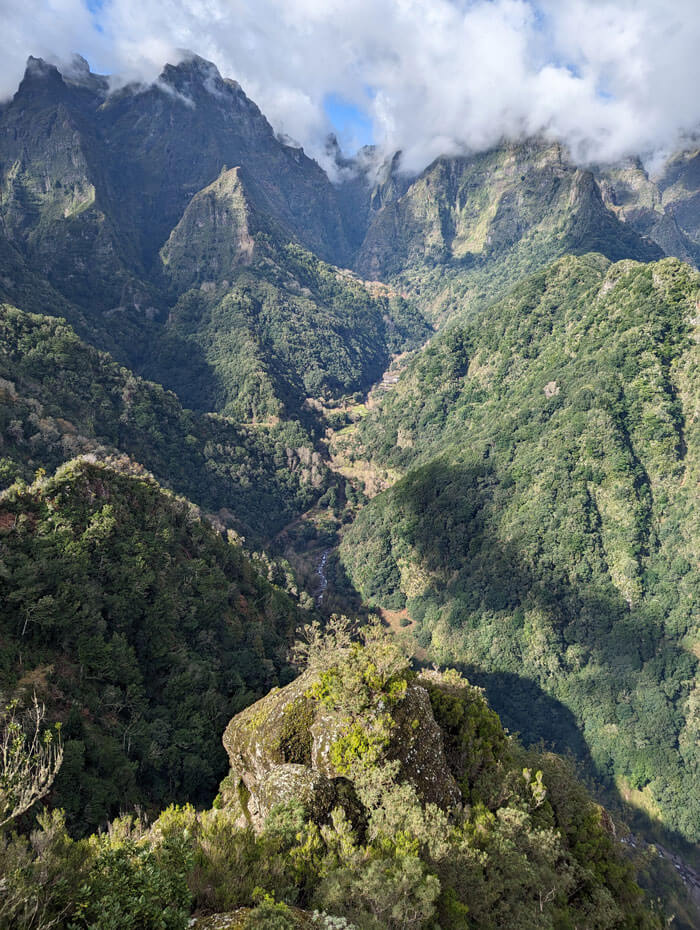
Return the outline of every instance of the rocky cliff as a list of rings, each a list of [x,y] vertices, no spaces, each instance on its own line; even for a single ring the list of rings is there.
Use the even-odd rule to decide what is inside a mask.
[[[505,732],[480,691],[454,671],[411,671],[396,642],[372,624],[359,631],[362,641],[356,641],[348,624],[335,619],[325,635],[312,626],[305,672],[292,683],[271,693],[233,718],[223,736],[232,769],[222,784],[218,817],[221,831],[232,822],[252,846],[269,850],[265,867],[272,875],[281,868],[295,872],[298,892],[284,897],[287,904],[338,915],[362,930],[431,926],[489,928],[544,927],[651,928],[657,924],[643,907],[613,821],[576,782],[567,763],[552,754],[527,752]],[[305,916],[266,898],[259,913],[284,911],[290,928]],[[229,914],[229,926],[258,917],[256,910]]]
[[[358,802],[352,779],[347,777],[352,769],[345,754],[339,751],[349,732],[355,733],[359,753],[369,746],[370,739],[360,731],[364,724],[342,707],[330,707],[320,697],[320,678],[311,670],[281,690],[276,690],[235,717],[226,729],[223,741],[232,767],[224,788],[227,801],[241,808],[241,821],[260,829],[274,805],[300,799],[322,821],[338,803],[356,815]],[[407,684],[402,698],[393,708],[386,723],[387,735],[379,757],[373,762],[390,761],[398,763],[398,778],[412,785],[421,800],[448,811],[460,804],[461,794],[446,756],[443,735],[432,711],[429,688],[450,688],[440,675],[423,673]],[[464,683],[458,691],[461,700],[481,702],[481,697]]]

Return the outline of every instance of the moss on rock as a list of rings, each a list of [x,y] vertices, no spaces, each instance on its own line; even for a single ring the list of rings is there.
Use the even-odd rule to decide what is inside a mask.
[[[434,804],[447,812],[459,807],[463,797],[445,751],[444,734],[434,715],[431,693],[440,687],[440,676],[423,680],[408,673],[407,667],[399,674],[389,677],[390,695],[381,674],[374,675],[375,684],[366,690],[349,711],[346,702],[325,700],[325,690],[319,687],[320,676],[309,670],[285,688],[276,690],[235,717],[225,731],[224,742],[232,768],[220,791],[225,805],[240,808],[241,822],[260,830],[272,807],[294,800],[300,801],[315,821],[326,822],[333,808],[340,805],[354,822],[362,821],[364,814],[353,787],[354,777],[386,762],[398,762],[400,779],[413,785],[422,804]],[[357,680],[357,650],[351,650],[331,670],[339,689]],[[450,754],[458,761],[458,754],[453,747]],[[365,686],[367,674],[359,676]]]

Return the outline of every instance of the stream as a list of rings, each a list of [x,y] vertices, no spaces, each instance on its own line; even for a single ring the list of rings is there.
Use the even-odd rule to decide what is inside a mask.
[[[330,553],[331,549],[326,549],[323,553],[316,572],[319,579],[319,591],[316,596],[317,603],[320,604],[328,585],[328,579],[326,573],[326,568],[328,557]]]

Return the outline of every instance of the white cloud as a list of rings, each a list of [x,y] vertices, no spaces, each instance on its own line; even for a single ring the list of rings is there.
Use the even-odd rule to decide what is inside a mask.
[[[5,48],[0,65],[0,94],[9,95],[17,85],[27,53],[61,57],[78,50],[99,67],[149,79],[155,78],[166,60],[174,60],[176,48],[188,48],[216,62],[223,74],[237,79],[278,129],[301,141],[311,153],[320,153],[328,127],[322,104],[326,94],[335,93],[365,108],[374,124],[376,138],[387,150],[404,149],[406,165],[417,170],[438,154],[485,148],[504,137],[544,132],[569,144],[578,158],[602,160],[672,148],[700,125],[700,54],[700,10],[696,0],[501,0],[106,0],[97,16],[102,32],[81,0],[0,0]]]

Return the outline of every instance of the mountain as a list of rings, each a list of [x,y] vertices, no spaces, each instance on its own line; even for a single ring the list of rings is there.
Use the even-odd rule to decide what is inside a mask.
[[[563,259],[529,279],[473,322],[450,326],[411,362],[396,388],[358,425],[359,448],[379,467],[395,469],[403,477],[367,505],[345,533],[340,550],[348,574],[371,605],[407,611],[419,625],[418,640],[438,662],[460,662],[493,675],[495,707],[531,740],[558,738],[550,714],[523,713],[524,690],[508,681],[532,680],[575,715],[597,771],[643,793],[666,822],[695,842],[700,821],[697,744],[697,604],[700,586],[696,560],[700,455],[697,415],[698,316],[700,276],[677,259],[648,264],[616,263],[594,255]]]
[[[297,150],[279,142],[268,122],[235,82],[223,80],[214,65],[193,55],[176,66],[168,65],[154,85],[129,85],[110,95],[106,82],[80,80],[32,57],[16,96],[3,110],[0,155],[3,195],[3,223],[9,237],[22,244],[27,255],[67,298],[104,312],[125,302],[124,287],[141,285],[158,263],[158,252],[194,194],[215,180],[225,166],[247,168],[280,222],[302,243],[323,257],[343,261],[347,250],[331,183],[316,163]],[[91,294],[83,290],[87,263],[93,285]]]
[[[294,242],[282,226],[261,205],[265,199],[245,170],[238,168],[223,172],[216,181],[195,195],[161,251],[165,273],[180,296],[169,315],[164,331],[200,352],[218,379],[220,390],[214,401],[215,408],[246,422],[304,416],[306,398],[333,398],[368,389],[388,366],[392,353],[424,344],[432,330],[416,307],[389,289],[370,288],[354,275],[323,262]],[[183,386],[181,365],[151,369],[156,377],[200,406],[206,401]]]
[[[31,58],[17,94],[0,115],[0,230],[9,261],[1,285],[6,299],[22,309],[64,315],[83,337],[142,374],[177,389],[185,405],[228,413],[250,420],[301,416],[305,397],[367,390],[387,366],[391,352],[423,343],[430,330],[415,307],[362,288],[360,281],[326,268],[323,259],[347,266],[351,261],[339,196],[323,170],[300,150],[281,143],[263,116],[235,82],[224,81],[212,64],[194,56],[166,69],[152,86],[128,86],[109,94],[107,82],[82,67],[62,75],[55,67]],[[315,344],[308,344],[315,331],[311,318],[323,321]],[[263,384],[252,388],[260,371]]]
[[[404,173],[400,154],[366,148],[350,159],[329,139],[326,172],[302,151],[279,138],[255,104],[211,63],[189,53],[150,84],[120,86],[79,59],[59,68],[32,57],[15,97],[0,108],[0,690],[23,701],[36,689],[62,727],[66,759],[38,831],[0,836],[0,888],[0,923],[26,930],[40,913],[75,926],[185,927],[192,905],[242,924],[379,927],[653,927],[631,878],[629,859],[683,930],[697,923],[672,870],[696,881],[680,858],[667,868],[643,838],[661,837],[668,857],[698,841],[698,505],[697,367],[700,237],[697,151],[679,152],[654,171],[637,161],[581,168],[557,145],[539,138],[504,142],[490,151],[437,159],[416,177]],[[575,756],[598,791],[635,823],[622,851],[612,821],[578,784],[569,765],[543,749],[525,749],[505,733],[479,691],[454,674],[418,672],[428,663],[456,665],[483,689],[509,729]],[[312,627],[316,670],[299,676],[286,657],[295,630],[312,617],[322,618],[343,643],[324,647]],[[65,806],[71,831],[85,832],[138,805],[148,818],[171,801],[199,807],[165,811],[154,826],[122,818],[100,835],[71,841],[56,807]],[[377,609],[398,636],[388,639],[337,624],[334,611],[366,617]],[[211,810],[206,810],[227,767],[219,736],[238,711],[224,738],[232,767]],[[411,647],[415,669],[398,659],[397,642]]]
[[[66,810],[73,826],[83,830],[103,824],[107,818],[138,803],[152,810],[173,801],[211,802],[225,766],[219,734],[231,714],[292,674],[284,657],[301,614],[288,596],[261,577],[236,544],[223,540],[188,502],[162,490],[144,470],[125,459],[100,461],[89,455],[63,465],[53,477],[11,487],[0,495],[0,596],[4,605],[0,622],[3,645],[0,661],[4,695],[37,690],[53,719],[62,720],[65,757],[54,791],[53,802]]]
[[[593,173],[574,166],[560,145],[534,141],[506,144],[494,150],[468,157],[437,159],[398,196],[384,201],[373,216],[356,260],[357,269],[365,276],[392,280],[429,300],[434,315],[439,319],[454,312],[460,306],[480,307],[486,299],[501,295],[520,278],[564,254],[599,251],[612,260],[631,258],[645,261],[662,257],[662,249],[619,220],[605,205]]]
[[[313,504],[330,485],[330,475],[308,437],[298,424],[288,423],[262,429],[238,426],[228,419],[212,415],[199,415],[183,409],[177,397],[116,364],[109,356],[83,343],[64,321],[0,305],[0,488],[20,479],[30,482],[39,468],[49,472],[79,454],[91,453],[101,456],[124,453],[150,469],[162,483],[220,517],[252,541],[267,539]]]

